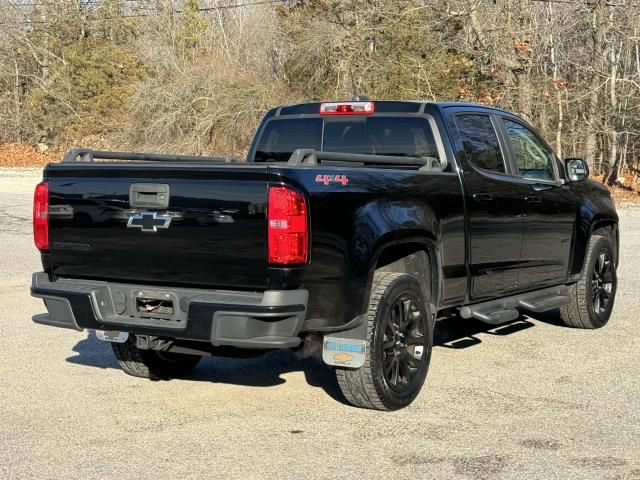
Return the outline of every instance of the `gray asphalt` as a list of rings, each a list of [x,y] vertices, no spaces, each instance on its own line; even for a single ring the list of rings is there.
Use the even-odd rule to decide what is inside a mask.
[[[640,210],[621,209],[622,255],[617,303],[611,322],[600,331],[582,331],[562,327],[553,313],[537,319],[525,317],[504,328],[494,329],[472,321],[455,320],[439,323],[429,377],[422,393],[411,407],[392,414],[354,409],[341,403],[331,372],[313,357],[303,358],[288,352],[273,353],[256,360],[204,359],[190,379],[156,383],[128,377],[117,369],[109,345],[97,341],[94,335],[34,325],[30,315],[43,312],[42,302],[29,296],[30,273],[41,268],[31,237],[31,196],[40,172],[0,170],[0,450],[0,479],[205,478],[397,478],[640,479],[640,350],[639,329]]]

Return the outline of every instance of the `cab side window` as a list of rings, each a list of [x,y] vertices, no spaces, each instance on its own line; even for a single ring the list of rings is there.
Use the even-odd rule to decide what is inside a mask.
[[[506,119],[502,119],[514,154],[516,165],[518,175],[527,178],[539,180],[555,180],[554,166],[555,158],[553,153],[534,133],[524,126],[518,123]]]
[[[500,173],[505,173],[505,166],[498,139],[490,117],[482,114],[462,114],[455,117],[455,121],[468,161],[477,167],[482,169]]]

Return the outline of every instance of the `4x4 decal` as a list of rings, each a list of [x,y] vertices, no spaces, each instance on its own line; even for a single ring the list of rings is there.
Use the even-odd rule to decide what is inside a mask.
[[[324,185],[328,185],[331,183],[339,183],[346,186],[349,181],[348,177],[345,175],[317,175],[315,179],[316,183],[323,183]]]

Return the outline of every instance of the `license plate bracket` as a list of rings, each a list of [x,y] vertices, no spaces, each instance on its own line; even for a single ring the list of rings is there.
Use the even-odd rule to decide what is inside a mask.
[[[140,290],[133,295],[134,299],[134,315],[141,318],[149,318],[171,320],[175,320],[178,306],[178,300],[174,294],[167,292]]]

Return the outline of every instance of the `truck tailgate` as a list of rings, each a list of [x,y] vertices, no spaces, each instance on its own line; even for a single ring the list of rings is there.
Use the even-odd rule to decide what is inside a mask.
[[[237,287],[263,289],[268,287],[265,212],[268,182],[267,166],[253,165],[207,165],[95,163],[91,164],[63,164],[47,166],[44,177],[49,180],[50,198],[50,260],[53,273],[59,276],[152,284],[201,286],[205,288],[227,288]]]

